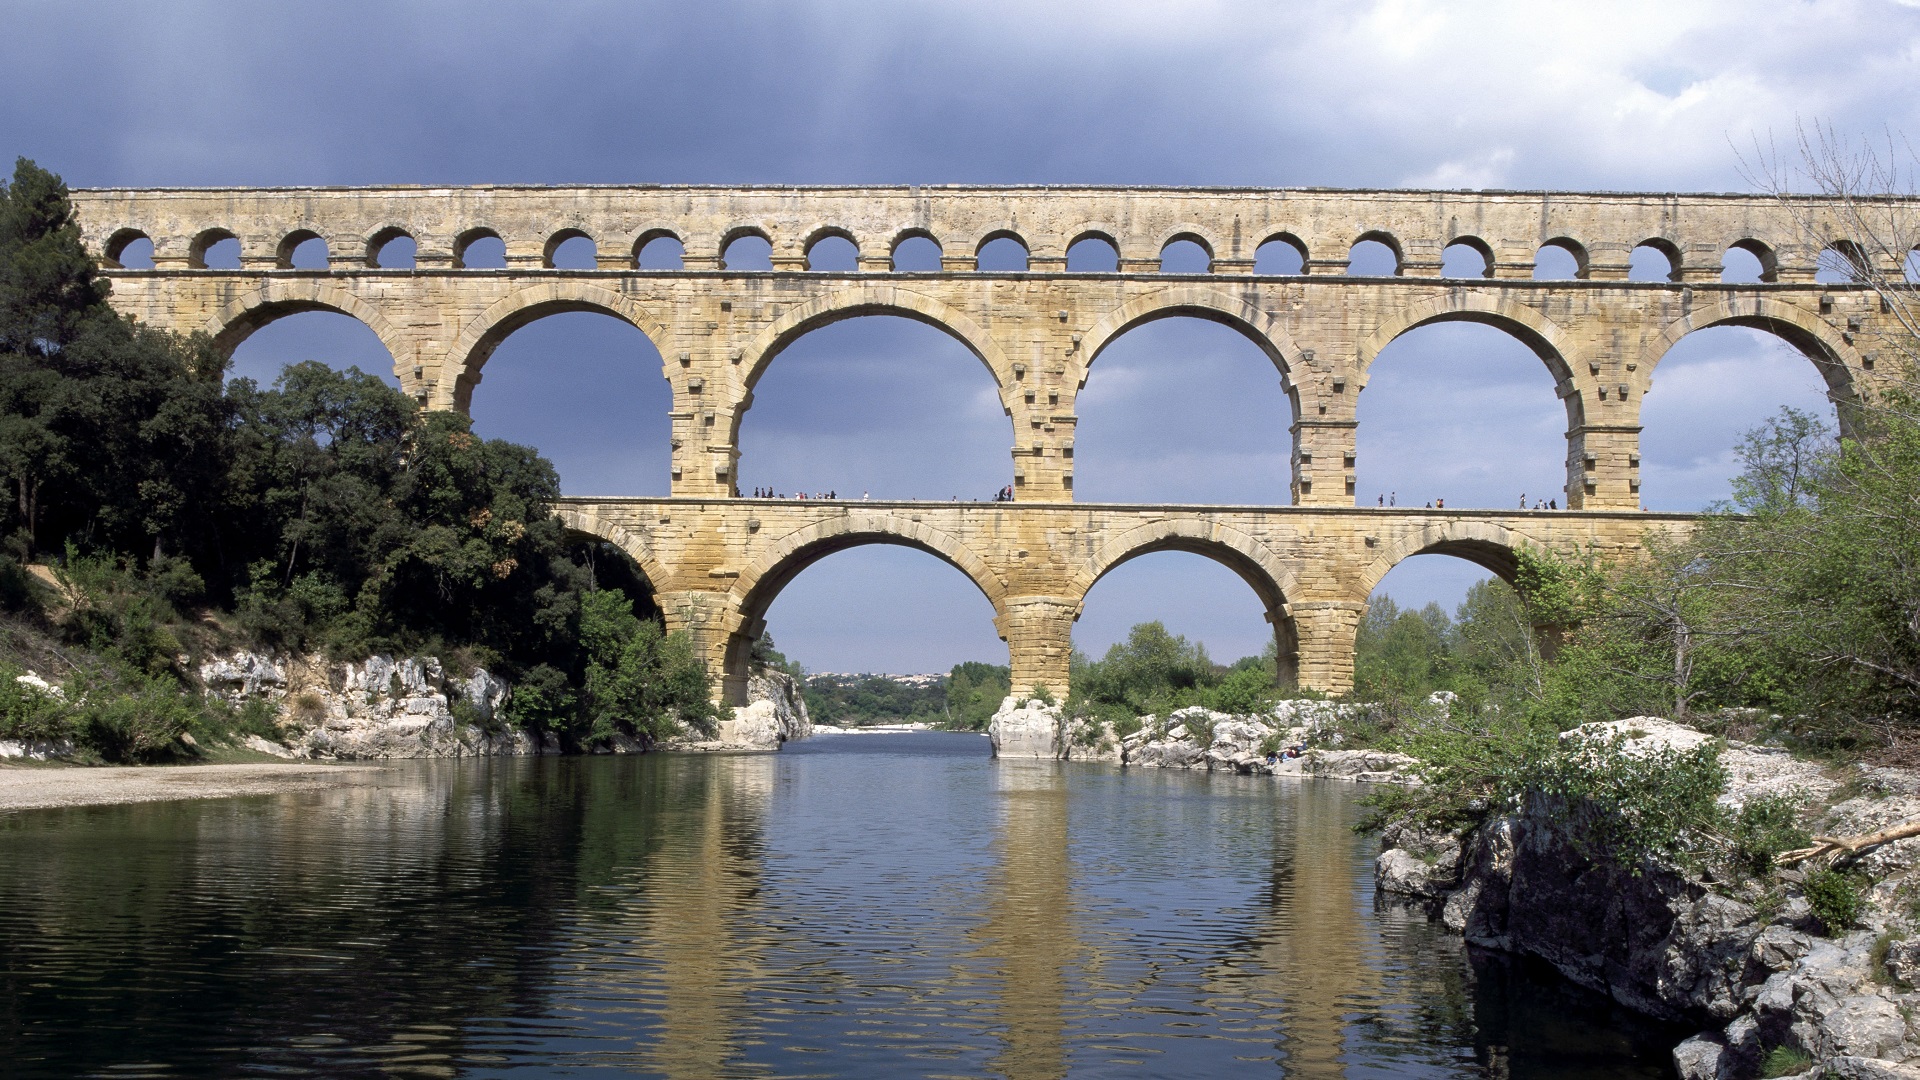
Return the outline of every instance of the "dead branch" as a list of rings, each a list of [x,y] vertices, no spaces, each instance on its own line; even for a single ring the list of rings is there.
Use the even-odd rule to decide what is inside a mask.
[[[1786,866],[1816,858],[1852,858],[1871,848],[1902,839],[1920,836],[1920,819],[1877,832],[1849,837],[1814,836],[1814,846],[1786,852],[1776,857],[1776,865]]]

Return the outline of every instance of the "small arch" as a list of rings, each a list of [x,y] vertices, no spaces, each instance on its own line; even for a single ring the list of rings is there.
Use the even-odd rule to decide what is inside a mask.
[[[1443,249],[1441,273],[1442,278],[1473,279],[1491,278],[1493,274],[1493,253],[1491,247],[1484,241],[1476,237],[1467,236],[1454,239]]]
[[[455,239],[453,253],[453,264],[455,268],[468,269],[502,269],[506,267],[504,241],[496,231],[486,227],[477,227],[458,234]]]
[[[589,234],[578,228],[565,228],[551,235],[544,246],[542,266],[548,269],[597,270],[597,244]]]
[[[329,254],[325,240],[312,230],[301,229],[290,233],[282,239],[276,251],[276,266],[281,269],[327,269],[329,264]]]
[[[1910,284],[1920,283],[1920,245],[1905,253],[1901,266],[1901,279]]]
[[[1374,230],[1361,234],[1350,247],[1348,267],[1346,273],[1350,276],[1381,277],[1400,276],[1404,262],[1403,252],[1396,238],[1385,231]]]
[[[189,248],[189,267],[196,269],[224,269],[236,270],[240,268],[240,245],[234,233],[222,228],[209,228],[196,235]]]
[[[1589,274],[1589,256],[1585,246],[1568,237],[1556,237],[1543,243],[1537,252],[1533,276],[1534,280],[1561,280],[1586,279]]]
[[[836,227],[820,228],[808,238],[805,248],[806,267],[808,271],[825,272],[853,272],[858,270],[859,250],[857,243],[848,231]]]
[[[1030,250],[1023,238],[1011,231],[1001,230],[989,234],[982,239],[976,249],[976,272],[1025,272],[1029,270]]]
[[[416,267],[417,243],[414,237],[404,229],[397,226],[388,226],[374,233],[368,243],[367,263],[370,268],[383,269],[412,269]]]
[[[1845,239],[1832,242],[1819,253],[1815,278],[1817,283],[1838,284],[1851,284],[1871,280],[1870,262],[1859,244]]]
[[[664,229],[653,229],[642,233],[635,241],[633,248],[634,265],[637,269],[652,271],[676,271],[684,269],[684,243],[674,232]]]
[[[1183,233],[1170,238],[1162,247],[1160,257],[1160,273],[1209,273],[1212,268],[1213,252],[1204,239],[1193,233]]]
[[[1777,257],[1771,247],[1756,239],[1746,238],[1732,243],[1723,256],[1721,279],[1722,283],[1746,283],[1773,282],[1777,280]]]
[[[1075,237],[1068,245],[1066,259],[1066,270],[1071,273],[1113,273],[1119,270],[1119,254],[1116,241],[1107,233],[1096,231],[1086,231]]]
[[[1676,244],[1664,238],[1654,237],[1643,241],[1632,249],[1630,257],[1628,280],[1673,282],[1681,281],[1682,261],[1681,252]]]
[[[942,268],[942,249],[937,239],[924,229],[909,229],[899,234],[893,241],[890,251],[891,271],[896,272],[939,272]]]
[[[725,234],[720,245],[722,268],[731,271],[772,271],[771,257],[772,245],[770,236],[757,226],[738,226]]]
[[[113,268],[140,269],[152,269],[152,242],[145,232],[134,228],[123,228],[113,233],[106,242],[103,261],[106,266]],[[134,246],[144,244],[144,265],[136,265],[140,260],[141,249]]]
[[[1255,251],[1255,274],[1289,276],[1305,274],[1308,250],[1304,242],[1290,233],[1279,233],[1263,241]]]

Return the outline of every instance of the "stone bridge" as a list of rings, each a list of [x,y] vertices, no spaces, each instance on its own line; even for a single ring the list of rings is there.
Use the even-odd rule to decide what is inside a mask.
[[[607,539],[629,553],[652,585],[670,627],[689,631],[714,672],[723,673],[726,700],[742,701],[751,647],[765,629],[764,616],[778,593],[813,562],[847,548],[880,542],[926,551],[966,574],[993,607],[996,631],[1008,642],[1014,687],[1045,686],[1062,697],[1067,690],[1072,629],[1090,588],[1111,569],[1144,554],[1174,549],[1204,555],[1234,570],[1256,592],[1274,629],[1282,677],[1336,694],[1352,687],[1354,636],[1370,592],[1395,564],[1416,554],[1449,554],[1472,561],[1511,582],[1522,548],[1614,559],[1635,557],[1650,533],[1685,529],[1691,516],[1621,511],[1454,511],[1417,509],[719,499],[566,499],[556,509],[569,528]]]
[[[515,329],[554,311],[601,311],[636,325],[658,349],[673,394],[670,500],[571,502],[561,509],[577,527],[626,547],[737,693],[745,649],[777,588],[814,557],[849,543],[892,542],[924,547],[962,568],[993,602],[1019,685],[1066,686],[1067,629],[1089,585],[1115,563],[1156,546],[1197,549],[1233,565],[1259,592],[1303,684],[1338,692],[1349,685],[1353,624],[1370,588],[1399,557],[1446,550],[1501,570],[1518,542],[1629,553],[1649,527],[1678,527],[1675,519],[1639,514],[1639,409],[1664,354],[1690,331],[1723,324],[1762,329],[1791,342],[1820,370],[1842,417],[1896,358],[1897,321],[1869,285],[1815,280],[1824,252],[1856,265],[1867,257],[1840,236],[1820,242],[1772,198],[1732,195],[1025,187],[728,188],[687,186],[495,187],[450,188],[100,189],[73,193],[87,242],[108,269],[116,307],[156,326],[207,333],[226,348],[287,313],[328,309],[361,319],[388,347],[401,385],[428,408],[466,409],[493,349]],[[837,320],[872,314],[902,315],[938,327],[970,348],[995,383],[1009,421],[1015,504],[787,504],[737,501],[738,429],[762,372],[800,335]],[[1269,356],[1289,396],[1292,508],[1073,507],[1075,398],[1104,347],[1131,327],[1167,316],[1195,316],[1232,326]],[[1553,374],[1566,412],[1566,511],[1554,516],[1354,509],[1356,404],[1378,352],[1405,331],[1444,320],[1483,322],[1521,339]],[[1395,262],[1391,277],[1347,275],[1350,248],[1366,240],[1383,244]],[[1090,238],[1113,248],[1111,272],[1068,272],[1067,249]],[[938,245],[939,270],[896,272],[896,251],[911,239]],[[1025,270],[980,271],[980,250],[1004,239],[1025,250]],[[746,236],[767,242],[771,270],[728,268],[729,247]],[[1760,283],[1721,284],[1721,259],[1737,248],[1759,260]],[[1298,254],[1299,274],[1256,273],[1256,251],[1276,241]],[[581,236],[594,244],[595,270],[556,269],[555,251]],[[1576,269],[1569,280],[1534,280],[1536,258],[1547,247],[1562,250]],[[1627,281],[1631,254],[1646,247],[1665,259],[1664,281]],[[1459,246],[1480,256],[1475,278],[1442,278],[1443,252]],[[1163,272],[1166,249],[1189,243],[1203,255],[1204,273]],[[855,251],[851,269],[816,270],[818,245],[832,237]],[[662,240],[680,245],[679,269],[646,269],[644,252]],[[473,243],[499,238],[504,268],[468,267]],[[326,269],[294,269],[295,248],[323,243]],[[129,246],[144,238],[154,249],[151,269],[123,267]],[[236,240],[237,263],[210,268],[208,253]],[[390,257],[403,237],[415,248],[410,266]]]

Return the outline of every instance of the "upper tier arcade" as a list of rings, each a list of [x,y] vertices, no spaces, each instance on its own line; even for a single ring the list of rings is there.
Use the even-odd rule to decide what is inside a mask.
[[[482,187],[451,188],[99,189],[73,193],[88,244],[109,268],[116,307],[158,326],[209,333],[227,348],[280,315],[323,308],[365,321],[391,351],[400,383],[428,407],[466,409],[494,346],[521,324],[557,310],[600,310],[635,324],[659,348],[673,392],[673,495],[723,498],[736,492],[738,426],[766,364],[799,335],[838,319],[887,312],[933,324],[963,342],[993,374],[1014,432],[1012,474],[1018,499],[1071,500],[1077,393],[1105,344],[1144,320],[1189,314],[1231,325],[1267,352],[1291,399],[1290,415],[1273,419],[1294,433],[1292,496],[1299,505],[1352,505],[1357,401],[1375,355],[1398,335],[1428,323],[1461,319],[1497,326],[1528,344],[1553,375],[1567,412],[1566,506],[1596,509],[1638,507],[1640,403],[1666,350],[1688,332],[1715,324],[1757,327],[1785,338],[1817,365],[1839,406],[1872,393],[1874,367],[1895,324],[1869,286],[1815,281],[1822,257],[1865,258],[1838,238],[1823,243],[1774,198],[1732,195],[1043,187]],[[1068,272],[1067,249],[1089,237],[1111,244],[1118,261],[1111,272]],[[1348,277],[1350,248],[1366,240],[1384,244],[1394,263],[1392,276]],[[895,272],[894,249],[915,237],[939,246],[938,271]],[[1026,249],[1026,270],[979,271],[979,249],[1005,237]],[[722,253],[744,235],[771,246],[771,270],[726,268]],[[831,236],[854,246],[854,265],[834,271],[810,269],[814,245]],[[1459,244],[1478,254],[1485,271],[1472,279],[1442,278],[1443,251]],[[1298,274],[1256,273],[1256,251],[1277,241],[1298,253]],[[681,270],[640,269],[640,250],[663,237],[682,245]],[[1737,248],[1759,260],[1760,283],[1721,284],[1722,259]],[[579,236],[594,243],[596,269],[555,269],[554,251]],[[1162,250],[1185,240],[1204,254],[1203,273],[1163,272]],[[1627,281],[1634,250],[1657,250],[1670,270],[1660,281]],[[1541,249],[1559,248],[1576,268],[1572,280],[1534,280]],[[503,243],[504,269],[467,268],[468,247],[483,237]],[[326,245],[326,269],[294,269],[293,250],[317,239]],[[153,269],[119,268],[129,243],[152,242]],[[406,236],[416,248],[410,268],[381,265],[389,245]],[[207,269],[208,249],[236,240],[238,267]]]

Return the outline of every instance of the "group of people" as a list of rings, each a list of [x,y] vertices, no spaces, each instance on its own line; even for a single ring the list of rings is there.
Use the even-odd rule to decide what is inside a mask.
[[[1384,507],[1397,507],[1397,491],[1379,495],[1377,499],[1377,506]],[[1444,498],[1427,501],[1425,508],[1429,509],[1444,509],[1445,505]]]
[[[802,492],[796,494],[790,498],[801,500],[837,500],[837,491],[829,491],[824,493],[809,494]],[[755,487],[752,497],[758,499],[786,499],[790,497],[779,493],[769,487]],[[864,492],[862,498],[866,498]]]
[[[1531,510],[1558,510],[1557,499],[1540,500],[1535,498]],[[1377,499],[1377,506],[1384,507],[1397,506],[1397,492],[1380,494]],[[1445,498],[1437,498],[1426,503],[1425,509],[1445,509]],[[1519,510],[1529,510],[1527,496],[1522,492],[1519,502]]]
[[[1013,489],[1012,485],[1007,485],[998,491],[994,497],[993,501],[998,502],[1009,502],[1013,501]]]
[[[1277,750],[1268,752],[1266,756],[1266,763],[1270,766],[1277,764],[1280,760],[1289,760],[1301,757],[1305,749],[1304,745],[1296,745]]]

